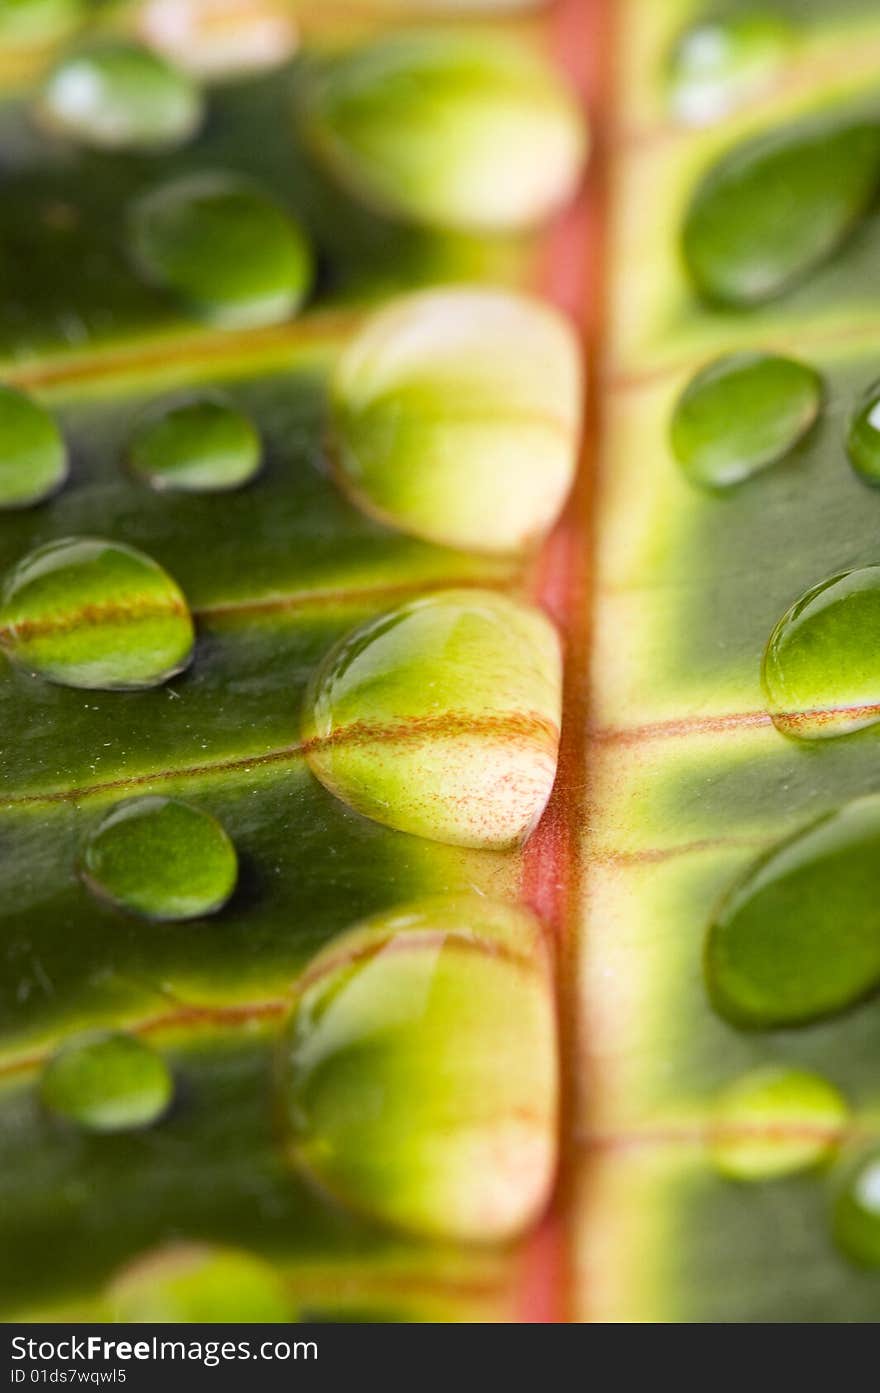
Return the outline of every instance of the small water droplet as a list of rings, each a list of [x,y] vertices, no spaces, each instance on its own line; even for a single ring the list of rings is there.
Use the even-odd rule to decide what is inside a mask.
[[[880,1267],[880,1150],[876,1143],[861,1149],[847,1160],[836,1177],[833,1210],[833,1227],[835,1239],[842,1252],[858,1265],[870,1268]]]
[[[304,739],[309,764],[325,786],[353,808],[383,824],[451,844],[494,847],[511,846],[531,832],[546,804],[555,776],[561,713],[561,661],[558,635],[542,613],[505,596],[475,589],[444,592],[414,600],[354,630],[330,651],[313,680],[305,708]]]
[[[557,1077],[554,1011],[548,956],[541,926],[524,910],[476,896],[421,901],[369,920],[329,943],[303,972],[296,1008],[282,1042],[281,1092],[290,1130],[289,1158],[344,1203],[393,1226],[421,1234],[462,1241],[498,1241],[522,1231],[541,1210],[551,1185],[555,1158]]]
[[[123,544],[100,539],[75,537],[52,542],[31,553],[10,572],[3,587],[0,625],[7,654],[21,667],[62,685],[91,689],[125,690],[158,686],[187,666],[194,643],[193,622],[184,597],[173,579],[151,558]]]
[[[42,1073],[39,1086],[40,1098],[49,1110],[89,1130],[101,1132],[116,1132],[146,1126],[156,1121],[167,1110],[173,1094],[173,1082],[167,1065],[156,1052],[134,1036],[116,1032],[85,1037],[65,1046],[49,1060]]]
[[[32,398],[0,384],[0,510],[29,507],[49,497],[63,485],[68,473],[67,451],[60,431],[52,416]]]
[[[815,422],[821,405],[822,381],[812,368],[788,358],[762,353],[739,353],[720,358],[697,373],[679,398],[672,417],[670,435],[673,452],[691,483],[714,489],[736,485],[787,455]]]
[[[85,47],[63,57],[50,73],[43,86],[38,105],[38,116],[48,127],[83,143],[102,148],[163,149],[191,138],[202,120],[202,99],[194,81],[148,49],[132,43],[115,41]]]
[[[692,124],[704,124],[714,121],[766,87],[776,76],[788,57],[794,44],[795,30],[784,17],[767,11],[755,10],[703,19],[687,28],[677,39],[669,56],[668,77],[671,105],[679,119]]]
[[[172,1242],[142,1254],[116,1276],[105,1296],[114,1321],[125,1323],[288,1323],[296,1317],[282,1276],[263,1260],[246,1252],[214,1245]]]
[[[780,1066],[755,1070],[736,1080],[720,1094],[711,1113],[709,1137],[711,1161],[723,1176],[741,1181],[763,1181],[805,1170],[827,1159],[838,1144],[849,1109],[839,1092],[823,1078],[801,1070]]]
[[[850,419],[847,437],[847,449],[849,458],[855,472],[866,482],[875,486],[880,486],[880,382],[876,382],[868,389]]]
[[[205,173],[180,177],[145,194],[132,206],[131,223],[133,253],[139,269],[149,281],[179,297],[195,313],[224,328],[252,327],[280,322],[294,313],[306,294],[312,277],[311,255],[300,228],[288,214],[251,181],[233,174]]]
[[[880,722],[880,566],[872,565],[840,573],[809,589],[780,619],[769,638],[762,663],[762,679],[769,713],[778,729],[791,737],[811,740],[838,737]]]
[[[736,1025],[767,1028],[811,1022],[855,1004],[880,984],[880,796],[868,796],[824,816],[761,855],[727,894],[711,922],[706,945],[706,981],[714,1005]]]
[[[214,913],[225,905],[235,888],[238,867],[235,849],[222,826],[213,816],[179,800],[154,795],[124,802],[107,815],[90,837],[83,857],[83,877],[93,892],[123,909],[159,921],[186,920]]]
[[[136,431],[129,450],[129,464],[135,474],[159,490],[195,492],[217,492],[238,488],[253,478],[260,468],[262,452],[260,437],[252,421],[229,405],[219,400],[199,399],[177,405],[143,422]]]

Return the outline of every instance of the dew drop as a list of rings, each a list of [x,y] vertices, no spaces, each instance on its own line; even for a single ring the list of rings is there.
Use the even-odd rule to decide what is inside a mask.
[[[560,722],[561,686],[560,646],[554,629],[542,613],[502,595],[474,589],[443,592],[410,602],[354,630],[330,651],[314,678],[307,701],[304,728],[305,753],[314,772],[326,787],[357,811],[386,825],[450,844],[495,847],[512,846],[530,833],[544,808],[555,777]]]
[[[710,1156],[717,1170],[725,1177],[741,1181],[764,1181],[801,1171],[825,1161],[837,1146],[848,1112],[844,1099],[832,1085],[817,1075],[786,1067],[771,1067],[750,1072],[732,1083],[717,1099],[710,1120]]]
[[[847,438],[847,449],[849,458],[855,472],[866,482],[875,486],[880,485],[880,383],[873,383],[851,417]]]
[[[194,639],[192,618],[182,592],[168,574],[151,558],[124,544],[93,538],[74,537],[52,542],[32,552],[10,571],[3,586],[0,626],[7,655],[20,667],[62,685],[88,689],[125,690],[158,686],[189,665]]]
[[[144,278],[177,296],[192,312],[221,327],[240,328],[274,324],[291,316],[304,298],[312,277],[311,255],[299,225],[250,180],[233,174],[204,173],[180,177],[145,194],[132,206],[131,225],[134,259]]]
[[[85,1037],[65,1046],[50,1059],[43,1071],[39,1086],[40,1097],[48,1109],[88,1130],[100,1132],[122,1131],[149,1125],[162,1116],[169,1106],[173,1092],[173,1082],[168,1068],[161,1056],[133,1035],[113,1032]]]
[[[815,422],[821,405],[822,381],[813,369],[795,360],[763,353],[738,353],[718,359],[697,373],[680,396],[672,416],[670,436],[673,452],[691,483],[717,490],[739,483],[787,455]]]
[[[140,1255],[117,1275],[106,1292],[106,1303],[115,1321],[124,1323],[286,1323],[296,1317],[282,1276],[259,1257],[235,1249],[212,1245],[172,1242]]]
[[[726,895],[709,927],[706,948],[706,982],[715,1007],[732,1022],[745,1027],[768,1028],[812,1022],[853,1005],[880,985],[880,795],[858,799],[820,818],[762,855]]]
[[[125,910],[158,921],[188,920],[217,912],[228,901],[235,887],[238,867],[235,849],[223,827],[213,816],[182,801],[157,795],[125,801],[105,817],[88,840],[82,863],[83,879],[93,892]]]
[[[146,48],[130,43],[113,41],[82,48],[62,58],[46,79],[38,103],[38,116],[46,126],[87,145],[111,149],[162,149],[184,142],[194,134],[202,119],[203,107],[199,90],[192,80]]]
[[[512,1237],[530,1224],[546,1201],[554,1170],[557,1093],[555,1026],[549,961],[541,926],[523,909],[476,896],[424,900],[373,918],[333,940],[304,971],[294,1013],[283,1037],[280,1075],[282,1102],[289,1126],[289,1159],[344,1204],[397,1228],[424,1235],[462,1241],[497,1241]]]
[[[668,66],[668,79],[671,107],[682,121],[697,125],[714,121],[766,87],[776,76],[790,54],[795,38],[795,30],[782,16],[757,10],[707,18],[687,28],[677,39],[670,54]]]
[[[31,506],[49,497],[61,487],[68,475],[67,451],[60,431],[53,417],[31,398],[6,386],[0,386],[0,509],[13,509]]]
[[[836,1180],[833,1209],[833,1227],[835,1239],[842,1252],[858,1265],[869,1268],[880,1268],[880,1148],[875,1144],[862,1149],[845,1164]]]
[[[129,452],[129,464],[134,473],[158,490],[193,492],[220,492],[238,488],[253,478],[261,466],[262,450],[259,434],[249,418],[222,401],[203,399],[179,404],[142,423],[134,435]]]
[[[769,712],[777,728],[786,735],[805,740],[831,738],[857,731],[880,721],[880,566],[873,565],[842,572],[809,589],[780,619],[769,638],[762,663],[762,679]]]

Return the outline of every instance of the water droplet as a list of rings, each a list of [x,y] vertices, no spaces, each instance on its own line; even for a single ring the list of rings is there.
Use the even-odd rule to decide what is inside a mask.
[[[144,0],[137,18],[145,39],[169,59],[196,74],[213,77],[278,67],[291,56],[297,47],[297,27],[288,0]]]
[[[83,876],[90,889],[119,907],[154,920],[187,920],[216,912],[229,900],[237,881],[237,856],[233,845],[220,823],[212,816],[180,800],[157,796],[149,796],[124,802],[105,817],[89,839],[83,858]]]
[[[832,253],[865,212],[875,192],[880,174],[880,127],[874,118],[832,118],[825,116],[760,135],[726,153],[697,186],[686,217],[683,238],[685,260],[698,289],[710,299],[741,306],[763,302],[782,292]]]
[[[822,381],[812,368],[791,359],[763,353],[737,353],[720,358],[697,373],[679,398],[671,422],[671,443],[674,454],[691,482],[711,489],[736,485],[786,455],[814,424],[821,406]]]
[[[577,185],[587,146],[583,113],[558,72],[535,48],[509,36],[494,34],[490,43],[468,32],[411,31],[387,34],[312,62],[305,75],[302,112],[313,147],[341,183],[382,211],[433,227],[470,229],[523,227],[539,222],[568,200]]]
[[[10,388],[0,385],[0,509],[11,509],[31,506],[47,498],[62,486],[68,474],[67,451],[61,434],[52,416],[31,398]]]
[[[827,1159],[839,1143],[841,1131],[849,1111],[840,1093],[822,1077],[789,1067],[771,1067],[747,1073],[724,1090],[713,1108],[710,1125],[710,1156],[717,1169],[726,1177],[742,1181],[765,1181],[807,1169]]]
[[[41,92],[38,108],[40,119],[49,127],[80,142],[102,148],[161,149],[184,142],[194,134],[202,118],[202,99],[193,81],[147,49],[131,43],[113,41],[81,49],[63,57],[49,75]]]
[[[391,827],[456,845],[499,847],[515,844],[531,831],[544,808],[555,777],[561,706],[561,664],[558,637],[543,613],[488,590],[454,590],[417,599],[359,627],[332,648],[314,678],[307,703],[304,736],[309,764],[325,786],[357,811]]]
[[[422,901],[373,918],[332,941],[307,968],[301,980],[297,1006],[283,1040],[282,1091],[290,1129],[290,1159],[344,1203],[383,1222],[421,1234],[463,1241],[495,1241],[509,1238],[532,1222],[546,1201],[554,1171],[557,1091],[554,1009],[548,958],[542,928],[525,910],[475,896]]]
[[[714,121],[762,90],[776,77],[789,55],[794,44],[795,32],[784,16],[758,10],[706,18],[687,28],[676,40],[669,58],[668,77],[672,107],[678,117],[687,123],[702,124]]]
[[[140,271],[149,281],[179,297],[193,312],[224,328],[253,327],[281,322],[295,312],[307,292],[312,276],[311,256],[303,234],[292,218],[249,180],[233,174],[205,173],[180,177],[145,194],[134,205],[131,218],[134,255]]]
[[[200,399],[176,405],[143,422],[136,431],[129,452],[129,463],[133,472],[157,489],[194,492],[215,492],[238,488],[253,478],[260,468],[262,453],[260,437],[252,421],[225,402],[209,399]]]
[[[809,589],[779,620],[769,639],[763,660],[762,678],[769,711],[777,728],[787,735],[802,739],[834,738],[880,722],[880,566],[873,565],[842,572]]]
[[[400,297],[371,317],[342,353],[332,385],[336,464],[341,482],[361,507],[403,530],[441,544],[504,553],[519,550],[539,540],[557,518],[574,476],[580,422],[581,376],[577,342],[564,318],[528,297],[487,289],[444,289]]]
[[[83,1038],[65,1046],[49,1060],[42,1073],[39,1089],[43,1104],[53,1112],[89,1130],[101,1132],[123,1131],[152,1124],[166,1112],[172,1098],[173,1082],[167,1066],[159,1055],[136,1037],[122,1033],[107,1033]]]
[[[835,1240],[844,1254],[860,1266],[871,1268],[880,1267],[880,1148],[875,1144],[862,1149],[847,1161],[836,1180],[833,1210],[833,1225]]]
[[[127,1323],[287,1323],[295,1317],[282,1276],[266,1262],[253,1255],[230,1248],[180,1242],[167,1244],[142,1254],[115,1278],[105,1296],[113,1321]]]
[[[880,795],[854,801],[826,815],[770,849],[756,861],[726,895],[709,929],[706,954],[707,982],[715,1006],[737,1025],[766,1028],[810,1022],[849,1007],[880,985]]]
[[[876,486],[880,485],[880,383],[874,383],[865,394],[851,417],[847,438],[847,449],[849,458],[855,472],[866,482]]]
[[[73,537],[53,542],[32,552],[10,572],[3,587],[0,627],[8,656],[25,669],[62,685],[83,688],[127,690],[158,686],[186,667],[190,660],[194,639],[192,619],[184,597],[173,579],[152,559],[130,547],[103,539]]]

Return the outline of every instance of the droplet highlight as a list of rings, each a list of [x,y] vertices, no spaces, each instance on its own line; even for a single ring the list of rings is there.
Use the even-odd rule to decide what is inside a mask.
[[[32,398],[11,388],[0,385],[0,510],[26,508],[45,500],[61,488],[68,476],[68,458],[65,443],[54,418]]]
[[[695,375],[675,405],[669,433],[673,452],[687,478],[695,485],[710,489],[723,489],[740,483],[788,455],[816,421],[821,406],[822,388],[820,376],[810,367],[792,359],[764,353],[737,353],[715,360]]]
[[[141,422],[130,444],[128,459],[131,472],[157,490],[189,492],[222,492],[238,488],[249,482],[259,471],[262,458],[262,447],[259,434],[251,419],[223,401],[203,399],[178,404]]]
[[[282,1042],[281,1091],[289,1129],[288,1152],[291,1162],[342,1203],[391,1226],[424,1236],[461,1241],[502,1241],[526,1229],[546,1204],[555,1166],[557,1090],[555,1022],[548,952],[541,926],[525,910],[476,896],[422,901],[373,918],[332,941],[307,967],[300,982],[297,1005]]]
[[[797,1069],[780,1066],[755,1070],[734,1081],[720,1094],[712,1110],[709,1125],[709,1153],[714,1166],[724,1177],[744,1182],[763,1182],[809,1169],[827,1160],[838,1146],[849,1108],[838,1090],[820,1076]]]
[[[841,1173],[836,1179],[833,1206],[833,1230],[836,1243],[844,1255],[857,1265],[871,1269],[880,1267],[880,1146],[876,1144],[862,1148],[841,1167]]]
[[[74,537],[53,542],[32,552],[11,571],[3,585],[0,626],[4,648],[11,660],[32,673],[62,685],[87,689],[130,690],[158,686],[185,668],[191,659],[194,640],[193,623],[185,598],[173,579],[152,559],[133,548],[103,539]]]
[[[202,97],[193,81],[150,50],[133,43],[105,41],[67,54],[51,71],[42,88],[37,109],[42,124],[81,143],[105,149],[159,150],[183,143],[195,134],[203,115]]]
[[[93,892],[121,909],[157,921],[187,920],[213,914],[226,905],[236,886],[238,867],[236,850],[220,822],[208,813],[180,800],[155,795],[123,802],[103,819],[89,838],[82,860],[82,877]]]
[[[762,664],[762,680],[769,713],[778,729],[788,736],[805,740],[835,738],[880,722],[880,566],[873,565],[842,572],[809,589],[781,618],[769,637]]]
[[[767,851],[739,879],[719,906],[708,932],[705,961],[708,989],[714,1005],[727,1019],[742,1027],[769,1028],[809,1023],[849,1008],[880,986],[880,797],[869,795],[824,816]]]
[[[161,1056],[135,1036],[109,1032],[77,1040],[63,1047],[45,1066],[39,1084],[40,1099],[50,1111],[89,1131],[102,1132],[124,1131],[147,1126],[157,1121],[167,1110],[173,1094],[173,1082],[169,1069]]]
[[[575,475],[582,397],[579,352],[573,331],[561,315],[531,299],[503,291],[456,288],[402,296],[374,314],[348,344],[338,362],[331,385],[334,464],[342,486],[359,506],[395,527],[434,542],[478,551],[517,552],[537,543],[557,518]]]
[[[677,39],[669,55],[667,76],[671,106],[677,118],[689,124],[702,125],[717,120],[763,90],[777,77],[790,55],[795,43],[796,31],[783,16],[770,12],[756,11],[709,17],[689,26]]]
[[[502,595],[474,589],[444,592],[412,601],[355,629],[332,649],[315,675],[306,702],[304,745],[310,767],[325,786],[355,810],[386,825],[453,845],[503,847],[520,842],[534,827],[548,799],[555,776],[561,714],[561,657],[557,634],[543,613]]]
[[[307,293],[312,279],[312,257],[301,229],[287,213],[251,181],[233,174],[207,173],[180,177],[149,192],[135,202],[131,214],[131,237],[136,265],[147,280],[177,297],[191,312],[222,328],[247,328],[279,323],[295,313]]]
[[[850,419],[847,436],[847,451],[850,462],[857,475],[868,484],[880,487],[880,382],[873,384],[864,395]]]

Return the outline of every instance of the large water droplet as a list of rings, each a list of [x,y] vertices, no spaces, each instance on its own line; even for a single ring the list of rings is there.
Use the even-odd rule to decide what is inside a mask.
[[[58,490],[65,481],[68,471],[67,453],[64,441],[56,423],[49,413],[29,397],[8,387],[0,386],[0,509],[28,507],[45,499]]]
[[[698,289],[709,298],[734,305],[756,304],[775,296],[831,254],[870,205],[880,174],[880,124],[872,118],[821,117],[759,136],[728,152],[700,183],[692,199],[684,227],[683,245],[686,262]]]
[[[849,425],[847,439],[847,448],[850,461],[856,473],[868,483],[880,487],[880,383],[874,383],[865,394],[852,416]]]
[[[203,399],[179,404],[143,422],[136,431],[129,450],[129,463],[133,472],[159,491],[214,492],[238,488],[252,478],[260,469],[262,450],[259,434],[249,418],[222,401]]]
[[[755,1070],[734,1081],[718,1098],[711,1115],[709,1136],[711,1160],[723,1176],[742,1181],[763,1181],[804,1170],[828,1158],[838,1144],[848,1109],[839,1091],[821,1077],[796,1069],[781,1066]]]
[[[237,856],[233,845],[220,823],[210,815],[182,801],[158,796],[149,796],[122,803],[104,819],[90,837],[83,858],[83,876],[91,890],[122,908],[155,920],[186,920],[214,913],[227,902],[235,887],[237,876]]]
[[[832,738],[872,725],[880,719],[880,566],[873,565],[840,573],[809,589],[779,620],[769,639],[763,660],[762,678],[769,711],[777,728],[788,735],[802,739]]]
[[[706,940],[706,971],[710,994],[717,1008],[736,1024],[751,1027],[775,1027],[810,1022],[852,1005],[880,985],[880,795],[859,799],[823,817],[766,852],[733,887],[716,912]]]
[[[62,1048],[44,1067],[39,1086],[41,1099],[47,1108],[86,1129],[101,1132],[121,1131],[148,1125],[156,1121],[169,1107],[173,1091],[173,1082],[167,1065],[157,1053],[136,1037],[122,1033],[108,1033],[82,1038]]]
[[[845,1164],[836,1180],[833,1213],[833,1225],[836,1242],[845,1255],[861,1266],[872,1268],[880,1267],[880,1148],[876,1144],[862,1149]]]
[[[179,1242],[168,1244],[142,1254],[115,1277],[105,1296],[114,1321],[126,1323],[288,1323],[296,1316],[282,1276],[266,1262],[246,1252],[220,1246]]]
[[[134,257],[145,278],[178,296],[193,312],[218,325],[230,328],[272,324],[288,318],[299,306],[308,289],[312,275],[311,256],[303,234],[292,218],[250,181],[234,174],[204,173],[178,178],[142,196],[132,208],[131,229]]]
[[[668,73],[671,104],[678,118],[693,124],[704,124],[715,120],[767,86],[778,73],[793,47],[795,32],[784,16],[756,10],[706,18],[690,26],[677,39],[669,56]]]
[[[59,684],[75,687],[124,690],[157,686],[188,666],[194,640],[192,619],[183,594],[168,574],[153,559],[123,544],[94,538],[67,538],[38,548],[12,569],[3,586],[0,628],[7,653],[19,666]]]
[[[48,76],[41,93],[38,110],[42,122],[61,133],[86,144],[106,148],[159,149],[181,143],[193,135],[202,118],[202,99],[193,81],[147,49],[131,43],[113,41],[81,49],[64,57]]]
[[[315,676],[307,703],[303,737],[310,766],[327,788],[360,812],[386,825],[441,841],[466,846],[509,846],[527,836],[544,808],[555,777],[561,706],[561,669],[558,637],[544,614],[504,596],[488,591],[453,590],[412,601],[354,630],[331,650]]]
[[[341,1201],[384,1222],[422,1234],[467,1241],[501,1240],[519,1232],[533,1220],[546,1200],[554,1169],[557,1083],[554,1011],[548,957],[541,926],[524,910],[475,896],[423,901],[371,919],[331,942],[304,972],[298,1004],[283,1042],[283,1099],[290,1125],[290,1158]]]
[[[738,483],[785,456],[812,426],[819,412],[822,392],[820,377],[813,369],[795,360],[763,353],[738,353],[716,360],[696,374],[677,401],[671,423],[672,450],[688,478],[697,485],[720,489]]]
[[[336,464],[340,480],[358,504],[395,526],[438,543],[478,550],[511,552],[535,542],[554,524],[574,476],[581,411],[581,376],[577,343],[568,323],[554,311],[525,297],[495,290],[455,288],[403,296],[373,315],[345,349],[337,365],[332,387]]]

